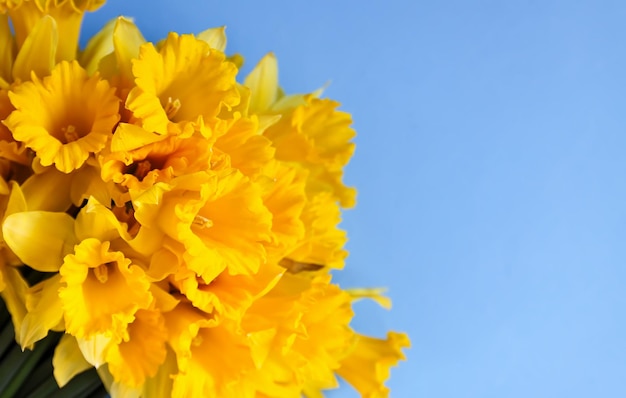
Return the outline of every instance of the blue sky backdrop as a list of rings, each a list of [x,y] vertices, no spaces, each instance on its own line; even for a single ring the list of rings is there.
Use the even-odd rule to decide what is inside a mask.
[[[314,1],[110,0],[101,11],[86,18],[84,33],[89,36],[116,15],[132,15],[149,40],[158,40],[171,30],[193,34],[210,27],[227,25],[228,53],[241,52],[247,60],[242,76],[269,50],[279,58],[281,85],[289,92],[309,92],[331,81],[327,96],[341,101],[343,110],[353,113],[357,151],[347,170],[346,182],[359,188],[358,207],[345,213],[343,226],[348,230],[350,255],[346,270],[335,277],[343,286],[387,286],[395,306],[390,313],[364,302],[356,305],[355,329],[382,337],[389,328],[409,332],[413,342],[406,361],[391,372],[392,397],[521,397],[626,397],[626,244],[626,112],[626,1],[390,1],[322,0]],[[345,389],[329,397],[357,397],[353,391]]]

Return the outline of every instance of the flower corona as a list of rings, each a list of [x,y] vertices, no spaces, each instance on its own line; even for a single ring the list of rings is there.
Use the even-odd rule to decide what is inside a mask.
[[[95,368],[111,397],[322,397],[325,390],[339,387],[336,375],[346,380],[364,397],[385,397],[389,392],[383,383],[410,343],[406,334],[390,332],[386,338],[365,337],[352,329],[352,302],[365,297],[387,305],[378,288],[346,290],[331,282],[331,271],[344,268],[346,233],[338,228],[342,209],[355,205],[355,190],[343,184],[343,170],[354,150],[351,116],[319,92],[285,95],[279,86],[276,56],[267,54],[245,79],[237,80],[242,57],[225,55],[226,37],[222,27],[194,34],[171,33],[157,43],[148,42],[129,18],[120,17],[108,24],[80,50],[78,40],[83,13],[97,10],[105,0],[0,0],[0,201],[2,220],[0,239],[0,293],[11,315],[16,339],[23,349],[31,349],[51,331],[64,332],[53,357],[54,376],[61,387],[84,370]]]

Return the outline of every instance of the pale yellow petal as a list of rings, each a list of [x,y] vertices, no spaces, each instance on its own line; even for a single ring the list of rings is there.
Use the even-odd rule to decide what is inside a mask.
[[[100,176],[100,169],[89,164],[82,167],[73,173],[72,184],[69,192],[71,201],[75,206],[80,207],[82,203],[92,197],[100,203],[111,203],[112,194],[115,190],[114,183],[103,181]]]
[[[64,256],[73,252],[73,248],[76,241],[74,233],[74,218],[64,213],[60,213],[37,211],[31,211],[12,214],[5,219],[2,228],[5,241],[11,249],[24,263],[41,272],[57,272],[63,263]]]
[[[11,315],[12,321],[14,327],[15,335],[19,338],[22,322],[27,313],[25,302],[25,298],[28,285],[18,270],[14,267],[3,267],[1,268],[3,274],[2,277],[5,286],[0,294],[8,310]]]
[[[130,240],[130,236],[127,231],[126,225],[121,223],[116,217],[114,213],[95,199],[92,196],[76,217],[75,232],[78,240],[90,238],[95,238],[101,241],[111,241],[122,236],[125,240]]]
[[[113,19],[106,24],[103,28],[90,39],[84,50],[79,57],[79,61],[91,76],[97,69],[100,62],[103,57],[113,52],[114,48],[113,43],[113,33],[117,20]]]
[[[117,62],[118,71],[122,80],[121,85],[125,87],[134,84],[134,79],[132,72],[132,60],[139,58],[139,49],[146,41],[138,27],[133,22],[130,18],[119,17],[116,21],[113,37],[114,51]]]
[[[44,173],[34,174],[25,181],[21,189],[26,200],[27,208],[32,211],[37,210],[59,212],[64,212],[71,206],[70,189],[74,175],[70,174],[66,174],[59,171],[55,168],[49,168]]]
[[[75,376],[92,367],[92,366],[84,357],[80,349],[75,337],[65,334],[58,343],[55,349],[52,361],[54,369],[53,373],[59,387],[63,387]]]
[[[14,181],[10,181],[9,184],[11,190],[4,215],[4,219],[9,215],[14,213],[23,212],[27,210],[27,204],[22,190],[18,184]]]
[[[101,334],[97,334],[89,338],[77,338],[76,341],[85,360],[94,367],[99,368],[105,363],[105,353],[108,346],[111,342],[111,337]]]
[[[370,299],[374,301],[382,307],[386,309],[391,309],[392,304],[390,299],[382,294],[387,290],[384,288],[355,288],[351,289],[346,289],[346,292],[352,296],[355,301],[362,299]]]
[[[55,274],[54,276],[31,287],[27,292],[26,301],[28,312],[23,321],[20,332],[20,342],[23,348],[31,345],[47,336],[48,332],[59,324],[63,318],[63,311],[61,302],[58,296],[58,290],[60,286],[60,274]]]
[[[111,142],[111,151],[116,152],[120,152],[133,150],[149,144],[164,140],[167,137],[144,130],[142,127],[132,124],[124,123],[120,123],[117,128]]]
[[[250,88],[251,92],[249,108],[250,112],[259,113],[268,110],[275,101],[278,93],[278,66],[276,58],[273,53],[266,54],[249,75],[245,78],[244,83],[246,87]]]
[[[225,32],[226,26],[221,26],[223,27],[211,28],[206,30],[198,34],[197,38],[207,43],[210,47],[218,50],[224,52],[226,47],[227,41]]]
[[[258,118],[259,124],[258,129],[258,133],[261,134],[268,128],[275,124],[281,119],[282,115],[278,114],[276,115],[260,115]]]
[[[56,21],[51,16],[45,16],[38,22],[28,36],[20,50],[16,58],[13,70],[13,78],[25,81],[30,80],[31,73],[35,73],[38,77],[48,76],[54,67],[58,37]]]

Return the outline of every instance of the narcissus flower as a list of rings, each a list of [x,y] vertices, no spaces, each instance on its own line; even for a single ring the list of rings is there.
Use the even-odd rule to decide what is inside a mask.
[[[352,329],[353,302],[367,297],[388,308],[391,302],[377,289],[344,289],[331,281],[331,271],[341,269],[347,260],[346,233],[339,228],[342,208],[355,205],[355,190],[343,183],[343,170],[354,150],[351,115],[340,110],[338,102],[322,97],[322,91],[287,96],[278,84],[278,62],[273,54],[266,55],[246,78],[236,79],[242,56],[227,56],[224,27],[209,29],[196,35],[171,33],[156,43],[147,41],[129,17],[112,20],[79,51],[78,35],[83,13],[99,8],[105,0],[0,0],[0,295],[10,313],[18,349],[42,349],[54,366],[53,377],[60,388],[89,379],[105,387],[111,397],[322,397],[325,390],[336,388],[340,376],[366,397],[388,397],[384,383],[410,343],[406,334],[390,332],[386,339],[364,336]],[[46,344],[58,342],[53,355]],[[15,394],[28,395],[16,385]]]
[[[235,86],[235,77],[237,70],[234,64],[227,62],[223,53],[210,48],[207,43],[190,35],[178,35],[171,32],[158,52],[150,42],[141,47],[138,60],[132,64],[136,85],[129,94],[126,105],[136,118],[140,119],[144,129],[162,134],[190,134],[202,121],[209,122],[220,112],[223,106],[228,107],[239,104],[239,96]]]
[[[68,254],[59,270],[62,278],[59,296],[63,304],[67,332],[79,338],[88,338],[99,333],[109,334],[117,339],[128,339],[127,327],[134,319],[135,313],[142,308],[147,308],[152,299],[149,290],[149,283],[142,269],[126,258],[122,252],[110,250],[110,243],[91,238],[83,241],[75,247],[74,254]]]
[[[75,61],[70,63],[63,61],[57,65],[50,76],[40,79],[35,76],[32,82],[25,82],[9,92],[9,97],[15,109],[3,123],[12,131],[15,140],[24,142],[26,146],[34,150],[42,165],[47,166],[54,164],[60,171],[68,173],[81,167],[90,155],[102,150],[113,133],[113,129],[119,119],[118,111],[119,101],[107,82],[95,76],[89,77],[84,69]]]

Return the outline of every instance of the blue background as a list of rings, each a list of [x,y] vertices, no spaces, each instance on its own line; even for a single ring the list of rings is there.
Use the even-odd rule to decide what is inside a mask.
[[[289,92],[309,92],[331,80],[327,95],[342,102],[342,109],[353,114],[357,134],[357,151],[347,170],[346,182],[359,188],[358,207],[345,213],[344,227],[350,232],[348,267],[335,278],[344,286],[387,286],[395,307],[389,313],[368,302],[356,304],[355,329],[382,337],[389,328],[409,332],[413,342],[406,361],[391,372],[391,397],[626,397],[626,269],[626,184],[625,83],[626,69],[626,1],[312,1],[110,1],[100,12],[87,16],[84,33],[91,35],[113,16],[132,15],[149,40],[158,40],[171,30],[194,34],[208,27],[228,25],[228,53],[239,52],[247,58],[242,78],[265,53],[273,50],[279,59],[281,85]],[[355,397],[354,391],[344,389],[330,397]]]

